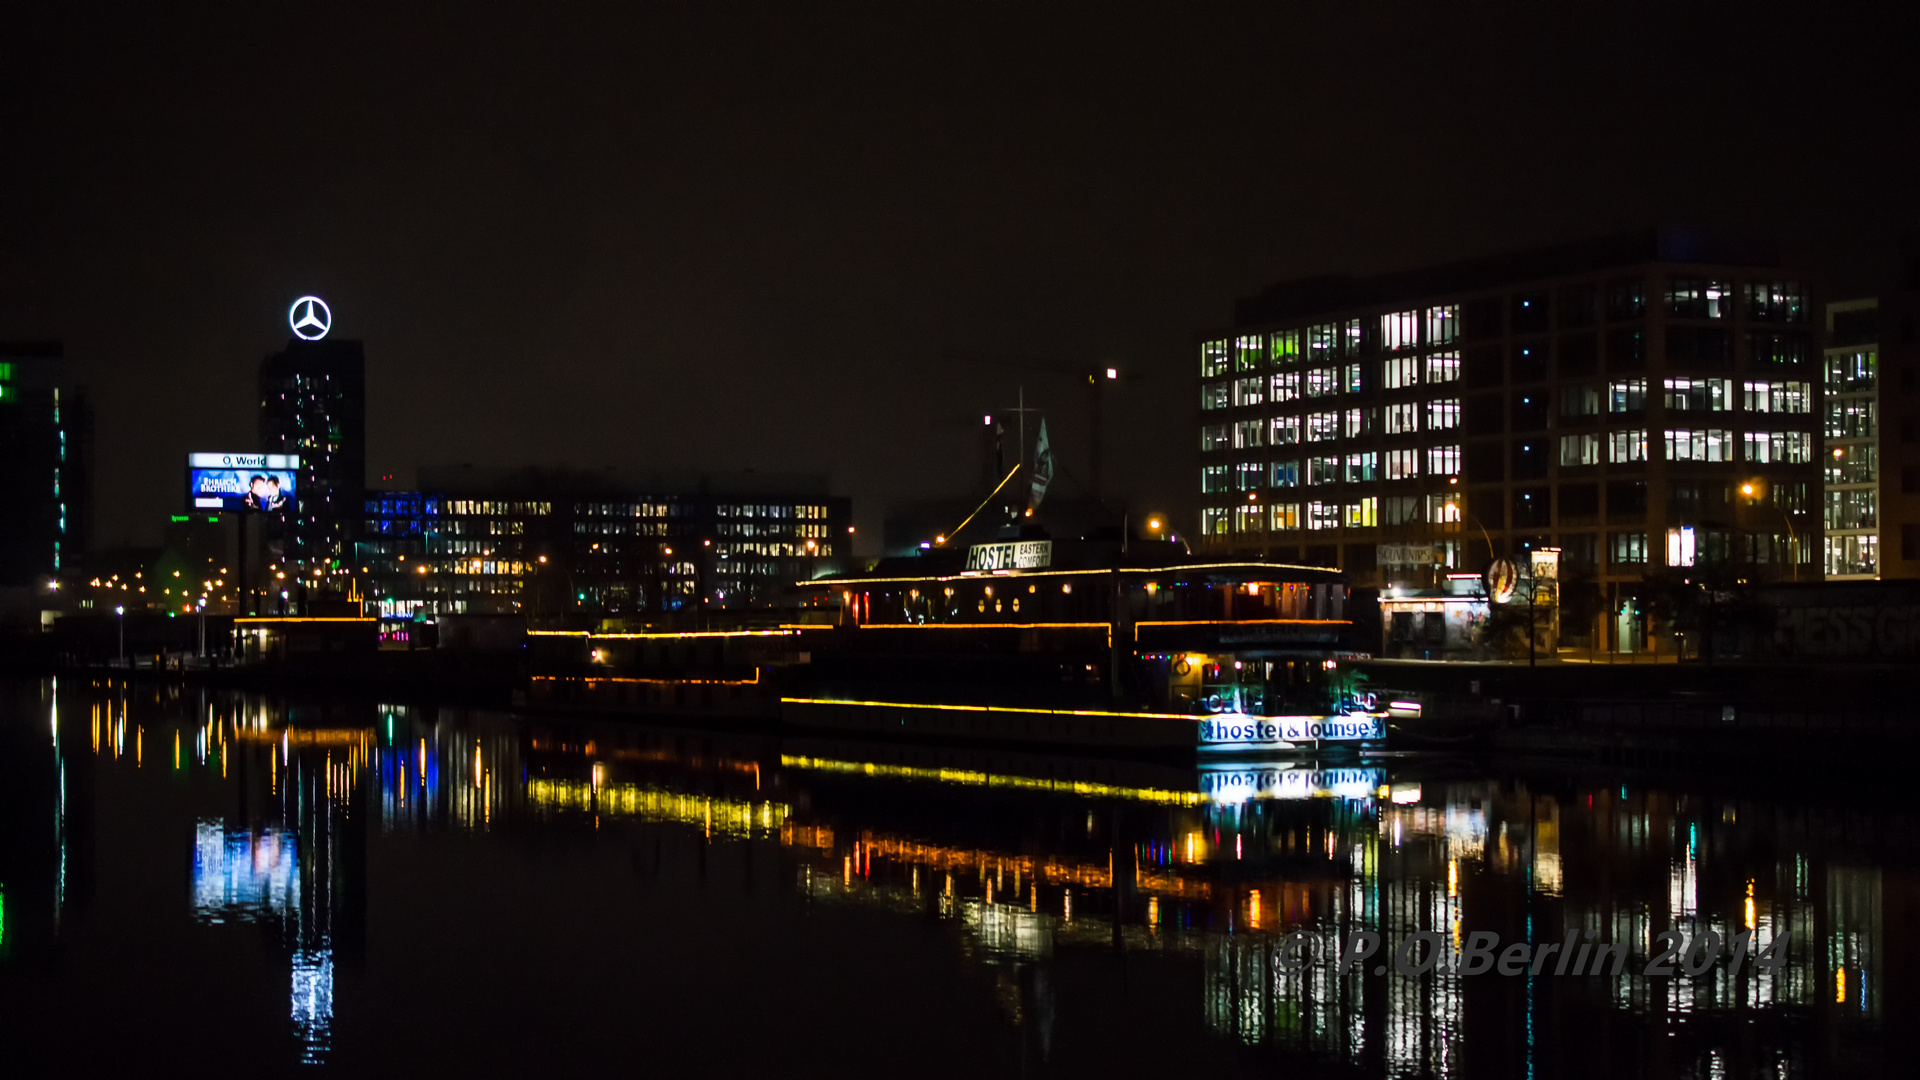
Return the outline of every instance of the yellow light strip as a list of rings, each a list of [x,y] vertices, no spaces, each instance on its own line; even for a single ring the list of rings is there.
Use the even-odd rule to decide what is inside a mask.
[[[991,580],[995,577],[1026,578],[1123,573],[1134,574],[1178,574],[1196,570],[1243,569],[1263,571],[1272,570],[1296,570],[1336,574],[1341,572],[1338,568],[1266,563],[1208,563],[1158,567],[1131,567],[1067,570],[966,571],[950,574],[876,578],[850,577],[823,577],[795,582],[796,586],[814,585],[841,588],[861,585],[937,581]]]
[[[1140,636],[1140,626],[1186,626],[1209,625],[1236,626],[1281,625],[1352,626],[1351,620],[1271,619],[1258,620],[1142,620],[1134,623],[1134,638],[1137,644]]]
[[[602,632],[580,631],[527,631],[528,636],[578,636],[589,639],[611,640],[666,639],[767,636],[792,636],[803,627],[783,627],[776,630],[690,631],[676,632]],[[818,626],[804,629],[832,629],[832,627]]]
[[[776,836],[792,810],[784,803],[709,798],[630,784],[595,784],[588,780],[528,779],[525,791],[529,804],[540,808],[585,811],[698,826],[727,837]]]
[[[532,681],[576,682],[589,684],[608,683],[662,685],[757,685],[760,681],[760,669],[756,666],[754,678],[745,680],[719,679],[657,679],[630,677],[594,677],[574,678],[539,675],[531,676]]]
[[[941,769],[859,762],[782,754],[781,763],[784,767],[886,778],[928,780],[961,785],[1018,789],[1096,797],[1107,797],[1185,806],[1199,805],[1209,801],[1207,796],[1194,792],[1128,787],[1081,781],[1055,780],[990,773],[975,770]]]
[[[1048,628],[1053,629],[1111,629],[1111,624],[1103,622],[992,623],[972,622],[968,623],[906,623],[902,624],[872,623],[857,624],[860,629],[981,629],[985,628],[1026,629]]]
[[[1022,463],[1016,462],[1014,466],[1002,480],[984,500],[958,526],[936,542],[938,546],[943,546],[959,534],[977,515],[985,506],[995,498],[1004,487],[1022,467]]]
[[[1134,626],[1220,625],[1231,625],[1240,626],[1277,624],[1300,625],[1351,625],[1351,620],[1311,619],[1199,619],[1195,620],[1141,620],[1134,622]]]
[[[238,624],[251,624],[256,623],[273,624],[296,623],[377,623],[380,619],[369,617],[240,617],[233,620]]]
[[[1017,707],[911,703],[858,700],[782,697],[781,704],[828,705],[893,708],[982,713],[1096,717],[1170,719],[1197,722],[1209,718],[1200,715],[1094,710],[1071,710]]]

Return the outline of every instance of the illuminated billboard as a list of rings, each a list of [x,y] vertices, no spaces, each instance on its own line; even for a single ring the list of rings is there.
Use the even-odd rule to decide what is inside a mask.
[[[189,455],[189,497],[193,508],[231,511],[292,512],[297,504],[297,475],[300,465],[299,456],[276,454],[245,454],[195,453]]]

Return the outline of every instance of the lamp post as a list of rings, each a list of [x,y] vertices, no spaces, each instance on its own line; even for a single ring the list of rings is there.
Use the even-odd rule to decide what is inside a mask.
[[[1792,580],[1797,584],[1798,578],[1798,544],[1797,533],[1786,510],[1776,503],[1772,503],[1774,510],[1779,514],[1789,533],[1789,560]],[[1759,485],[1750,480],[1742,485],[1741,492],[1751,500],[1755,498]],[[1748,505],[1756,505],[1753,501]]]
[[[115,607],[118,620],[119,661],[123,666],[126,660],[124,636],[124,605],[119,605]]]

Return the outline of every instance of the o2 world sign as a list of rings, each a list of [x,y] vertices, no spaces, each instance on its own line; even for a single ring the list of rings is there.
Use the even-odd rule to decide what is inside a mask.
[[[1287,716],[1267,717],[1233,714],[1208,717],[1198,724],[1198,741],[1201,749],[1279,748],[1304,743],[1384,741],[1385,737],[1384,717],[1364,714],[1345,714],[1322,716]]]

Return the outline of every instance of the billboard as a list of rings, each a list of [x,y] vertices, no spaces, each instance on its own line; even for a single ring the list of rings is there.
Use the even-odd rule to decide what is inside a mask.
[[[297,455],[195,453],[188,456],[189,498],[194,509],[269,512],[292,512],[297,505],[297,475],[301,462]]]

